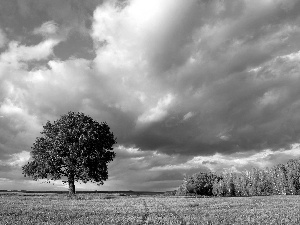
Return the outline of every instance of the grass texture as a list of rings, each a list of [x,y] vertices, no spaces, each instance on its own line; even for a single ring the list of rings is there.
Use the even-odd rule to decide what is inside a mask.
[[[187,224],[296,224],[300,224],[300,196],[281,196],[247,197],[207,198],[182,198],[155,196],[144,196],[136,197],[99,194],[84,194],[71,198],[66,195],[60,194],[41,194],[37,195],[31,194],[0,194],[0,224],[87,224]]]

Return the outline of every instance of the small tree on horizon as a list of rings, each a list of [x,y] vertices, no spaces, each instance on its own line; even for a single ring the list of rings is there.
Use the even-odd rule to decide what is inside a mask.
[[[42,136],[36,138],[32,148],[31,155],[32,160],[22,167],[24,177],[28,176],[33,178],[33,180],[43,179],[52,180],[58,180],[64,177],[67,179],[64,183],[68,183],[69,187],[69,195],[75,195],[75,181],[81,181],[86,184],[89,181],[102,185],[104,181],[108,178],[107,164],[115,157],[112,146],[117,143],[114,136],[106,122],[99,123],[83,113],[68,112],[60,118],[52,123],[49,120],[43,127]]]

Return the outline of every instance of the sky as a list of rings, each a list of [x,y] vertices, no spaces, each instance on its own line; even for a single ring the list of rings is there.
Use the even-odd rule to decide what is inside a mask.
[[[23,176],[21,167],[30,160],[31,146],[47,121],[54,121],[69,111],[82,112],[100,122],[106,121],[117,138],[117,144],[113,147],[117,157],[108,166],[109,179],[101,186],[90,183],[76,185],[77,190],[134,190],[163,191],[176,189],[182,182],[184,176],[199,172],[241,171],[253,168],[267,168],[300,156],[300,1],[293,0],[113,0],[0,0],[0,189],[35,190],[64,190],[68,187],[58,180],[48,184],[43,180],[35,181]]]

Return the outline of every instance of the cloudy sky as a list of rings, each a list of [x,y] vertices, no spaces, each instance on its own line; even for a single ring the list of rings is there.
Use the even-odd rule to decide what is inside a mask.
[[[55,190],[64,190],[65,186],[59,181],[49,184],[22,177],[21,168],[30,158],[30,148],[47,120],[53,121],[69,111],[81,111],[99,121],[106,121],[117,138],[118,143],[115,147],[116,158],[109,166],[109,179],[103,186],[77,184],[77,190],[144,190],[161,191],[174,189],[181,183],[184,174],[190,175],[199,171],[219,171],[226,170],[239,171],[253,167],[268,167],[300,156],[300,0],[169,0],[106,0],[1,0],[0,5],[0,189]]]

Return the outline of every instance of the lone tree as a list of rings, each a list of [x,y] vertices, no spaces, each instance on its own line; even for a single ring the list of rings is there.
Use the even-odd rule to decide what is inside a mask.
[[[68,112],[59,119],[51,123],[49,120],[43,127],[42,136],[36,138],[32,148],[31,155],[32,160],[22,167],[24,177],[29,176],[36,180],[40,179],[57,180],[64,177],[68,180],[62,182],[69,183],[69,195],[75,195],[75,181],[81,181],[86,184],[89,180],[100,185],[108,178],[107,163],[113,160],[115,156],[112,146],[117,143],[114,136],[106,122],[99,123],[83,113]]]

